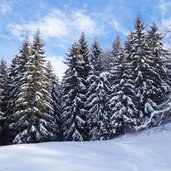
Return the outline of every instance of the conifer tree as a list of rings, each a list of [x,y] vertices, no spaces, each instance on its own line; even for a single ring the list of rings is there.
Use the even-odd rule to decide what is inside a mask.
[[[58,140],[62,140],[62,127],[61,129],[62,123],[61,119],[62,111],[62,89],[61,84],[58,77],[54,76],[52,83],[52,94],[53,104],[54,114],[56,119],[57,129]]]
[[[162,42],[162,37],[161,33],[158,32],[158,28],[156,24],[153,24],[147,34],[146,39],[147,44],[146,46],[147,52],[145,60],[143,67],[143,94],[145,99],[144,100],[144,108],[143,112],[145,116],[144,121],[146,123],[142,124],[142,127],[148,127],[157,125],[157,124],[162,122],[164,117],[168,114],[168,111],[164,112],[162,103],[164,103],[164,106],[168,98],[170,93],[170,87],[168,83],[168,79],[165,66],[165,63],[167,51],[164,48]]]
[[[9,69],[9,73],[8,76],[7,81],[9,85],[8,90],[8,102],[7,111],[7,115],[10,116],[14,110],[15,105],[15,101],[17,90],[19,86],[18,83],[19,85],[18,77],[19,77],[18,73],[19,73],[20,60],[19,55],[15,55],[14,60],[13,58],[12,63]]]
[[[18,110],[22,110],[22,108],[18,107],[16,104],[19,97],[19,95],[22,91],[21,87],[24,82],[23,75],[24,77],[25,68],[27,61],[28,63],[30,50],[29,48],[30,46],[27,36],[26,38],[23,42],[22,46],[18,55],[16,55],[12,62],[11,66],[9,69],[9,74],[8,79],[7,81],[9,85],[8,88],[8,97],[7,118],[7,123],[6,123],[10,132],[9,139],[13,140],[16,135],[18,131],[18,130],[13,127],[13,126],[17,120],[18,119],[16,113]],[[19,125],[18,126],[19,128]]]
[[[62,121],[63,125],[62,126],[63,136],[64,140],[69,141],[84,141],[85,139],[83,129],[84,131],[85,121],[85,116],[84,101],[81,99],[85,98],[86,101],[85,95],[82,93],[85,93],[87,88],[86,87],[84,83],[83,85],[83,79],[80,71],[82,71],[82,57],[80,54],[79,47],[78,43],[74,43],[69,51],[69,52],[66,64],[67,64],[69,68],[68,69],[65,73],[65,75],[63,81],[63,88],[62,86],[63,94],[63,104],[62,111],[63,109],[62,117]]]
[[[134,97],[136,96],[134,88],[134,83],[132,79],[132,75],[131,68],[128,62],[124,53],[124,50],[121,44],[120,39],[121,38],[117,37],[113,44],[112,51],[113,62],[110,66],[110,75],[111,73],[110,80],[111,92],[109,104],[111,112],[110,113],[110,137],[112,138],[121,134],[123,134],[129,129],[133,129],[135,128],[133,127],[137,125],[137,116],[136,116],[138,112],[134,103]]]
[[[7,83],[6,85],[7,81],[6,83],[7,75],[7,68],[6,63],[3,58],[2,60],[1,58],[0,63],[0,145],[4,143],[4,139],[2,138],[4,138],[3,133],[5,130],[5,125],[6,109],[6,105],[7,105],[5,100],[6,98],[6,89]]]
[[[61,122],[60,117],[62,112],[61,101],[62,96],[61,93],[61,89],[59,81],[53,72],[53,69],[51,64],[50,61],[48,61],[46,66],[46,70],[45,74],[48,79],[49,84],[47,88],[48,92],[50,92],[52,97],[52,104],[51,104],[53,107],[54,116],[56,121],[56,131],[57,139],[60,140],[61,140]]]
[[[135,31],[131,33],[127,42],[127,48],[129,64],[131,66],[132,74],[134,82],[136,93],[135,101],[134,101],[136,105],[140,115],[138,117],[140,122],[142,121],[144,113],[144,106],[145,100],[146,98],[144,94],[144,90],[145,82],[144,83],[145,68],[147,52],[146,45],[146,34],[144,30],[145,28],[144,23],[140,17],[138,16],[135,21],[134,26],[135,24]]]
[[[6,97],[7,93],[6,95],[7,80],[7,70],[6,61],[3,59],[1,59],[0,62],[0,96],[1,94],[0,101],[0,114],[1,112],[4,113],[0,116],[4,115],[5,116],[7,104],[6,99]]]
[[[95,40],[92,46],[91,51],[90,64],[91,68],[90,73],[88,80],[87,102],[86,102],[88,110],[88,123],[91,127],[90,129],[89,136],[90,140],[102,140],[109,139],[109,133],[108,135],[109,129],[108,131],[109,127],[108,112],[109,112],[108,103],[109,84],[107,75],[108,76],[107,72],[103,74],[103,68],[101,59],[102,55],[102,50],[98,41],[96,40]]]
[[[110,66],[111,80],[111,84],[113,85],[117,84],[119,78],[120,80],[122,73],[121,71],[122,71],[121,69],[123,68],[120,68],[124,59],[124,50],[121,44],[120,37],[118,36],[115,40],[112,47],[111,56],[112,62],[111,60]]]
[[[88,118],[87,118],[88,116],[86,103],[87,97],[86,97],[88,89],[88,85],[87,80],[89,76],[90,72],[90,57],[88,45],[85,34],[83,33],[82,33],[78,42],[79,49],[80,63],[81,66],[78,72],[78,74],[80,81],[80,91],[81,97],[80,95],[81,104],[83,105],[80,105],[80,113],[82,116],[82,118],[85,122],[84,126],[82,126],[82,130],[81,130],[84,140],[88,140],[89,129],[90,129],[88,124],[87,122]]]
[[[10,128],[16,132],[15,139],[14,137],[13,143],[28,143],[48,141],[55,140],[56,138],[56,126],[54,117],[53,112],[53,108],[51,104],[52,100],[51,95],[48,91],[47,88],[49,84],[46,76],[45,75],[45,57],[43,49],[42,49],[44,45],[40,36],[40,32],[37,31],[33,39],[33,46],[31,51],[27,44],[27,51],[22,50],[23,54],[21,55],[27,57],[28,60],[25,65],[20,88],[21,91],[18,94],[15,106],[15,112],[12,117],[14,121],[10,124]],[[21,70],[20,73],[21,75]]]
[[[90,57],[89,52],[88,46],[85,35],[86,34],[82,33],[78,43],[79,47],[80,58],[81,56],[82,60],[81,59],[82,70],[79,72],[81,72],[80,74],[82,75],[84,83],[85,81],[86,83],[86,80],[89,75],[90,68],[89,61],[89,55]],[[86,84],[85,82],[84,84]]]

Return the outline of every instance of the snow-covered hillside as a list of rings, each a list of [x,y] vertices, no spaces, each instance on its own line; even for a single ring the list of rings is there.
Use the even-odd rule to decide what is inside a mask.
[[[0,147],[0,171],[171,171],[171,124],[167,124],[162,131],[158,128],[153,129],[149,131],[145,131],[141,133],[128,135],[113,140],[101,142],[59,142],[49,143],[22,145],[16,145]]]

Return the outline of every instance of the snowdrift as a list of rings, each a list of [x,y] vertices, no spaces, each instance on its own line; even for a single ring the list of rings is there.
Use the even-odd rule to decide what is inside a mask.
[[[93,142],[58,142],[50,143],[32,144],[18,145],[6,146],[0,147],[0,171],[171,171],[171,124],[167,124],[162,128],[156,128],[136,134],[128,134],[122,137],[113,140],[100,142],[97,141]]]

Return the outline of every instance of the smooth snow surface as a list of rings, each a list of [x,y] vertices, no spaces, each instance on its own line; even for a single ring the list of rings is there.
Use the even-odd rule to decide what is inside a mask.
[[[162,131],[158,128],[153,129],[149,131],[145,131],[138,134],[134,134],[126,135],[120,138],[115,139],[110,141],[98,142],[99,141],[91,142],[67,142],[45,143],[38,144],[20,145],[16,145],[0,147],[0,171],[171,171],[171,124],[167,124]]]

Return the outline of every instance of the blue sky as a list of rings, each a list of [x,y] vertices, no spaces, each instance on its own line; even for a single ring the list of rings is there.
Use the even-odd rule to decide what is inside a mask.
[[[137,15],[141,16],[145,22],[147,30],[152,22],[156,22],[160,27],[160,29],[166,28],[166,27],[171,29],[171,0],[7,0],[1,0],[0,7],[0,57],[3,57],[9,64],[15,54],[17,54],[23,40],[26,35],[29,35],[30,39],[37,28],[40,28],[45,44],[45,48],[46,54],[53,64],[55,72],[61,75],[66,68],[62,61],[70,45],[79,38],[80,35],[84,30],[90,45],[96,36],[104,49],[109,49],[114,39],[118,35],[124,40],[129,31],[134,30],[133,24],[134,20]]]

